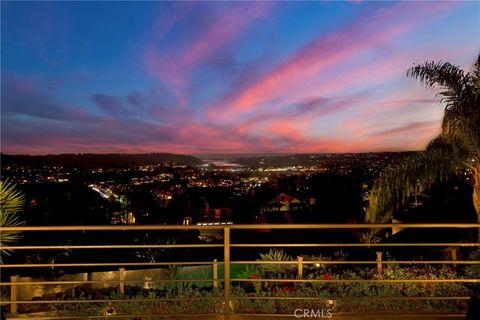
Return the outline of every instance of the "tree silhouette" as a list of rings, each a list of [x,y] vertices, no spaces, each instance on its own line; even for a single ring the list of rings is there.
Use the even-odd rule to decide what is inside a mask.
[[[442,122],[442,132],[438,137],[431,141],[425,151],[408,157],[403,163],[385,170],[376,181],[370,193],[369,204],[365,218],[369,222],[385,222],[389,220],[395,211],[405,206],[412,196],[425,190],[433,184],[444,181],[456,173],[464,171],[469,173],[473,182],[473,204],[475,208],[478,222],[480,222],[480,54],[471,71],[467,73],[458,67],[447,62],[427,62],[414,66],[407,71],[407,76],[417,79],[436,91],[436,96],[444,107],[444,114]]]

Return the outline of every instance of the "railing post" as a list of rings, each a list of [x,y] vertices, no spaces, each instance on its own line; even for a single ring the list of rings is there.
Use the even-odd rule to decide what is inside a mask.
[[[224,300],[225,308],[224,319],[229,320],[231,311],[230,308],[230,227],[226,226],[224,228]]]
[[[122,296],[125,294],[125,268],[119,268],[119,291]]]
[[[457,256],[458,248],[456,247],[452,247],[451,250],[451,257],[452,261],[457,261],[458,259],[458,254]],[[453,267],[456,267],[457,265],[458,264],[453,264]]]
[[[377,270],[380,273],[382,273],[383,269],[382,262],[382,256],[383,252],[376,252],[376,256]]]
[[[298,265],[297,269],[298,271],[297,278],[299,279],[303,279],[303,256],[297,256],[298,261]]]
[[[212,264],[213,270],[213,286],[214,288],[218,288],[218,263],[217,259],[214,259],[213,262],[213,266]]]
[[[18,311],[18,305],[16,302],[18,299],[18,286],[17,288],[18,275],[16,275],[10,277],[11,286],[10,291],[10,310],[12,314],[16,314]]]

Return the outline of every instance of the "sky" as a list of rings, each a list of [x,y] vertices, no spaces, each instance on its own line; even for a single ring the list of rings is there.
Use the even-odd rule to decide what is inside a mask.
[[[405,74],[409,67],[429,60],[448,61],[469,70],[480,50],[480,1],[464,1],[330,1],[130,2],[11,2],[1,1],[1,151],[8,154],[121,153],[167,152],[192,154],[209,153],[299,153],[421,150],[439,133],[443,110],[433,91]]]

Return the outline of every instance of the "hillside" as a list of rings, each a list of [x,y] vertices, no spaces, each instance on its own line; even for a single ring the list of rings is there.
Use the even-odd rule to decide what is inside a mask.
[[[146,154],[69,154],[47,155],[11,155],[1,154],[2,167],[10,164],[23,165],[48,165],[71,166],[93,167],[120,166],[136,164],[176,163],[185,165],[194,166],[202,164],[201,160],[192,156],[187,155],[164,153],[150,153]]]

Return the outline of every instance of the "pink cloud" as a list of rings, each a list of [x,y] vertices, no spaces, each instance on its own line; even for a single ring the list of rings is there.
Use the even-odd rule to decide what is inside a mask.
[[[399,127],[394,128],[373,133],[373,135],[377,137],[384,138],[399,137],[408,134],[414,134],[416,135],[425,131],[430,134],[434,131],[438,131],[440,127],[439,121],[416,121],[404,125]]]
[[[251,79],[251,85],[239,91],[225,97],[213,105],[209,107],[209,114],[212,119],[233,117],[233,115],[257,110],[263,103],[275,101],[288,95],[297,92],[310,82],[323,73],[352,59],[375,46],[383,45],[413,29],[427,18],[432,16],[448,8],[451,4],[439,3],[431,5],[416,3],[414,8],[411,4],[400,3],[389,10],[380,10],[372,16],[363,16],[356,21],[342,28],[333,34],[326,36],[321,36],[300,49],[290,58],[280,64],[262,77],[255,79]],[[385,26],[378,31],[378,25]]]
[[[144,54],[146,62],[147,70],[150,74],[167,83],[170,89],[179,99],[182,106],[186,105],[190,99],[187,86],[189,82],[190,73],[198,64],[203,63],[209,58],[218,53],[218,51],[232,44],[244,31],[248,27],[256,20],[265,16],[270,13],[273,7],[273,2],[256,2],[254,3],[242,3],[219,11],[209,19],[208,23],[203,24],[193,31],[194,33],[191,38],[173,51],[165,48],[155,49],[158,44],[158,39],[147,46]],[[163,28],[166,32],[180,19],[174,19],[168,26]]]
[[[209,25],[205,27],[205,29],[198,32],[198,37],[188,44],[188,48],[174,60],[179,60],[175,64],[178,69],[182,70],[190,66],[200,60],[204,60],[214,54],[217,50],[232,42],[251,22],[259,17],[265,16],[270,10],[272,6],[271,2],[262,2],[251,4],[233,7],[220,15]]]
[[[341,97],[328,99],[322,98],[314,98],[306,100],[296,105],[294,109],[289,112],[279,113],[281,112],[268,112],[257,114],[240,123],[236,127],[239,133],[271,136],[288,137],[295,140],[294,144],[305,145],[305,142],[311,140],[311,127],[321,127],[321,121],[322,117],[326,117],[345,110],[368,98],[366,94],[353,96]]]

